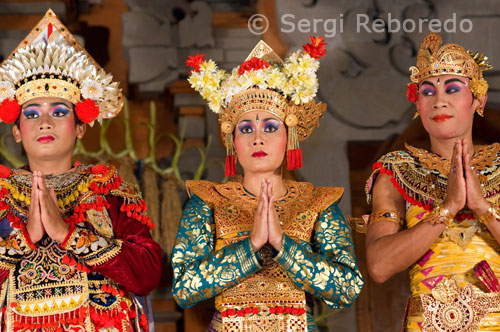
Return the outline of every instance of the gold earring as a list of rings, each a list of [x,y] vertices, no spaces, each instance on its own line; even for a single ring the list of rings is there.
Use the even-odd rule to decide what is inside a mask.
[[[484,109],[480,107],[477,107],[475,111],[477,112],[479,116],[484,117]]]
[[[420,115],[418,110],[416,110],[412,118],[413,121],[415,119]]]

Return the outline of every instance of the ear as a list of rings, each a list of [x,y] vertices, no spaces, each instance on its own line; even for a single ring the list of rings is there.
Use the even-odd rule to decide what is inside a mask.
[[[82,139],[83,138],[86,131],[86,124],[84,123],[78,123],[76,126],[76,136],[78,139]]]
[[[22,139],[20,130],[16,124],[14,124],[12,128],[12,133],[16,143],[20,143]]]
[[[475,99],[479,102],[479,103],[478,107],[482,109],[484,109],[485,106],[488,98],[487,94],[485,95],[480,98]]]

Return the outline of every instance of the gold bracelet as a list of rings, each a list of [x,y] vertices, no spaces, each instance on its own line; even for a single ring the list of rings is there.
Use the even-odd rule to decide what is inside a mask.
[[[401,226],[403,226],[403,220],[398,214],[393,211],[387,210],[376,210],[371,213],[368,225],[375,222],[380,221],[389,221],[394,222],[400,225]]]
[[[442,205],[444,204],[441,203],[434,207],[432,211],[429,214],[424,220],[425,222],[429,222],[435,224],[443,224],[446,226],[451,222],[452,222],[454,218],[451,214],[449,210]]]
[[[478,220],[486,226],[487,226],[492,222],[497,220],[500,219],[500,214],[498,209],[495,205],[490,202],[490,206],[486,212],[482,215],[478,217]]]

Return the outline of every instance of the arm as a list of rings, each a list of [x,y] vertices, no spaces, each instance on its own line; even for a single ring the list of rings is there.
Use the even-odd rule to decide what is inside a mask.
[[[444,224],[435,224],[424,222],[420,222],[416,226],[406,230],[402,230],[399,224],[389,221],[382,221],[373,222],[368,226],[368,230],[366,240],[367,260],[368,270],[371,276],[376,282],[380,283],[384,282],[397,273],[403,271],[417,261],[420,257],[424,255],[429,248],[439,236],[445,228]],[[392,184],[390,176],[383,174],[379,174],[374,185],[372,196],[373,196],[372,211],[387,210],[396,212],[400,216],[405,216],[405,202],[402,196]]]
[[[72,227],[65,240],[60,246],[73,253],[93,271],[100,273],[123,286],[128,290],[138,295],[146,295],[158,285],[161,279],[162,259],[162,252],[160,246],[151,237],[148,227],[132,218],[127,217],[126,213],[119,211],[124,199],[116,196],[109,196],[107,199],[110,205],[108,212],[113,225],[114,239],[102,236],[93,230],[79,227]]]
[[[187,308],[199,302],[213,297],[225,289],[231,287],[260,269],[261,267],[253,250],[250,238],[239,241],[217,250],[215,248],[215,226],[212,212],[206,204],[197,196],[193,195],[186,205],[181,219],[172,258],[173,276],[173,287],[172,291],[174,298],[181,307]]]
[[[284,269],[288,275],[298,287],[321,299],[332,308],[338,308],[348,306],[355,300],[361,290],[363,279],[357,266],[354,251],[354,246],[351,239],[351,233],[338,206],[335,202],[327,209],[321,213],[315,225],[313,245],[303,241],[297,242],[284,234],[281,249],[275,259]]]

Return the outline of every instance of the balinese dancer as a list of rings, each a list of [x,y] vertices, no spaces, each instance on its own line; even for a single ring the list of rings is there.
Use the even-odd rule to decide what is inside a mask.
[[[367,237],[367,256],[369,272],[375,281],[383,282],[395,274],[410,267],[410,284],[411,292],[404,327],[407,331],[444,332],[500,331],[500,288],[497,278],[500,274],[500,226],[499,219],[500,143],[477,147],[473,144],[472,127],[475,112],[482,117],[487,97],[488,84],[483,77],[483,71],[490,68],[483,54],[469,52],[457,44],[443,44],[440,35],[432,33],[424,38],[418,53],[416,66],[411,66],[411,80],[407,92],[408,99],[415,104],[417,112],[430,139],[430,151],[407,145],[407,151],[396,151],[383,156],[374,166],[374,171],[367,184],[367,194],[372,207]]]
[[[337,204],[343,193],[343,187],[313,187],[310,183],[290,181],[282,179],[282,167],[285,163],[289,170],[302,167],[302,155],[298,142],[305,140],[317,126],[327,105],[313,101],[318,88],[316,73],[321,55],[325,55],[323,38],[311,37],[311,43],[304,45],[304,49],[293,53],[284,61],[264,42],[259,42],[245,62],[229,73],[219,70],[213,60],[205,61],[203,54],[192,57],[186,62],[193,67],[189,80],[192,85],[209,103],[210,108],[218,114],[224,142],[227,149],[226,176],[235,176],[237,159],[243,170],[244,175],[224,184],[206,181],[190,181],[187,185],[190,196],[181,220],[172,260],[174,274],[173,291],[174,297],[181,307],[189,307],[203,300],[215,297],[216,310],[209,331],[316,331],[312,310],[313,297],[317,297],[333,308],[349,307],[360,292],[363,282],[357,266],[349,228]]]
[[[28,159],[28,166],[13,170],[0,165],[0,214],[3,233],[0,239],[1,331],[137,331],[147,328],[147,322],[134,295],[147,295],[160,281],[162,257],[160,246],[152,240],[149,231],[152,223],[145,213],[146,206],[137,188],[122,181],[114,166],[72,164],[72,151],[76,140],[83,137],[86,125],[116,116],[122,108],[124,98],[116,82],[87,53],[50,10],[22,42],[0,65],[0,121],[13,124],[12,131],[16,142],[22,143]]]

